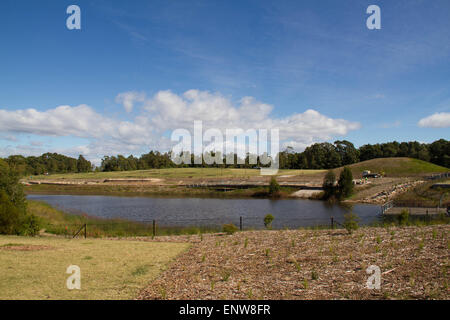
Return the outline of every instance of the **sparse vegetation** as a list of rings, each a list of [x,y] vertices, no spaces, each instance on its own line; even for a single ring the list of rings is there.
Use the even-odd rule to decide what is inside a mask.
[[[264,218],[264,225],[266,228],[267,229],[271,229],[272,227],[272,223],[274,219],[274,216],[270,214],[267,214]]]
[[[381,228],[363,227],[350,234],[341,230],[284,230],[275,232],[255,231],[236,233],[225,240],[228,244],[234,241],[244,242],[246,237],[251,245],[245,250],[239,250],[234,246],[213,247],[220,235],[207,235],[203,242],[194,241],[191,251],[183,255],[160,277],[149,285],[139,298],[151,299],[158,298],[159,294],[154,288],[169,283],[171,284],[169,296],[175,299],[207,299],[223,299],[248,299],[251,288],[253,297],[268,299],[383,299],[383,295],[366,289],[365,284],[368,277],[366,270],[370,264],[377,264],[383,273],[382,288],[391,299],[448,299],[448,292],[446,288],[446,273],[442,271],[446,263],[448,244],[448,225],[435,225],[422,227],[399,227]],[[214,292],[209,290],[209,284],[202,279],[212,279],[216,281]],[[198,263],[198,257],[207,252],[208,258],[203,264]],[[391,232],[395,232],[395,242],[389,240]],[[225,270],[232,275],[227,282]],[[435,240],[432,236],[434,229],[438,235]],[[292,239],[296,242],[295,250],[292,249]],[[410,281],[410,273],[414,273],[414,281]],[[364,243],[358,240],[365,238]]]
[[[404,211],[403,209],[398,217],[399,223],[401,225],[406,225],[409,221],[409,211],[407,209],[404,209]]]
[[[238,228],[233,224],[232,223],[228,224],[224,224],[222,229],[224,230],[222,231],[229,235],[234,234],[237,230],[238,232]]]
[[[348,213],[344,215],[344,220],[343,224],[344,228],[348,231],[349,234],[351,234],[356,230],[359,228],[359,220],[358,216],[351,212]]]

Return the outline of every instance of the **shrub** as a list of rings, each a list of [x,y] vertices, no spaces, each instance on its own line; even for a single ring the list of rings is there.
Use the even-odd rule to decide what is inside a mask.
[[[409,211],[407,209],[403,209],[398,217],[399,223],[401,225],[406,225],[408,223],[409,219]]]
[[[352,234],[355,229],[356,231],[359,227],[359,220],[358,216],[357,216],[351,212],[344,215],[344,221],[343,225],[345,229],[350,233],[348,234]]]
[[[0,234],[18,234],[19,230],[20,218],[21,214],[18,208],[14,206],[14,205],[4,190],[0,190]]]
[[[35,215],[29,214],[30,215],[26,215],[22,223],[21,228],[22,228],[20,233],[27,236],[34,236],[38,235],[41,228],[41,219]]]
[[[264,224],[267,229],[271,229],[272,227],[272,223],[274,219],[274,216],[270,214],[267,214],[264,218]]]
[[[269,186],[269,195],[274,196],[278,194],[280,190],[280,186],[276,180],[276,178],[274,177],[272,177]]]
[[[229,224],[224,224],[223,227],[223,232],[227,233],[229,235],[234,234],[237,230],[238,232],[238,228],[233,224],[231,223]]]

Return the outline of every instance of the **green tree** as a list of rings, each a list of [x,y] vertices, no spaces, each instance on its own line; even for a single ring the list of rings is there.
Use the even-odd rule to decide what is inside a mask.
[[[0,159],[0,233],[7,234],[14,234],[35,235],[39,230],[39,221],[34,215],[27,215],[26,208],[26,200],[22,189],[22,185],[19,182],[19,176],[16,171],[12,170],[6,162]]]
[[[77,168],[78,172],[90,172],[92,169],[92,164],[81,155],[79,155],[79,157],[77,161]]]
[[[336,176],[333,170],[329,170],[325,176],[323,181],[324,197],[325,199],[329,199],[335,196],[337,191],[336,180]]]
[[[351,170],[348,167],[344,167],[344,168],[340,174],[340,175],[338,183],[338,193],[339,199],[344,199],[352,195],[353,193],[354,186],[353,185],[353,178]]]
[[[346,140],[339,141],[339,140],[334,142],[335,147],[336,145],[336,150],[337,152],[340,156],[342,165],[347,165],[355,163],[359,161],[359,151],[354,147],[353,143],[350,142]]]

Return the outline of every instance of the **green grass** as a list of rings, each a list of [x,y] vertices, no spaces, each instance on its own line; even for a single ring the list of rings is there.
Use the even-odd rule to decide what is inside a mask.
[[[71,240],[62,238],[39,237],[35,238],[11,236],[0,236],[0,292],[0,299],[132,299],[153,279],[179,254],[188,248],[189,244],[179,243],[156,243],[133,241],[93,239],[84,240],[78,239]],[[68,265],[78,265],[81,270],[81,290],[69,290],[66,286],[66,280],[70,275],[65,273]],[[10,248],[6,248],[5,244],[16,244]],[[28,251],[19,249],[27,245]]]
[[[222,169],[214,168],[169,168],[167,169],[158,169],[129,171],[107,172],[78,173],[58,174],[32,176],[34,180],[57,180],[61,179],[70,180],[75,180],[79,179],[86,180],[92,179],[93,180],[109,179],[142,178],[157,178],[161,179],[170,178],[224,178],[243,177],[260,176],[260,170],[256,169],[242,169],[226,168]],[[278,175],[307,175],[325,172],[325,170],[286,170],[279,170]]]
[[[175,185],[159,187],[149,186],[144,187],[132,185],[105,185],[101,184],[95,185],[88,185],[84,184],[74,185],[57,185],[35,184],[37,185],[25,186],[24,189],[27,194],[47,194],[92,195],[99,195],[143,197],[165,197],[171,198],[176,197],[219,198],[239,198],[262,197],[269,197],[267,187],[257,187],[245,189],[237,189],[224,192],[213,188],[190,188]],[[288,187],[281,187],[280,197],[289,197],[291,193],[299,189]]]
[[[378,173],[385,172],[386,177],[404,177],[425,175],[429,175],[433,173],[441,173],[450,171],[450,169],[443,167],[421,160],[410,158],[380,158],[361,162],[355,164],[349,165],[354,178],[361,178],[363,170],[370,170],[371,172]],[[340,168],[335,170],[338,171],[343,170]]]

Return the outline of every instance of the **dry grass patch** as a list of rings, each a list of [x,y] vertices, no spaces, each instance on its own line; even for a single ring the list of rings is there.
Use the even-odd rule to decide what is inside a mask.
[[[31,238],[11,236],[0,236],[0,299],[132,299],[146,284],[157,276],[180,253],[187,249],[189,245],[185,243],[148,243],[137,241],[91,239],[84,240],[76,239],[72,240],[59,238]],[[65,273],[68,265],[78,265],[81,269],[81,290],[67,290],[66,281],[70,275]]]

